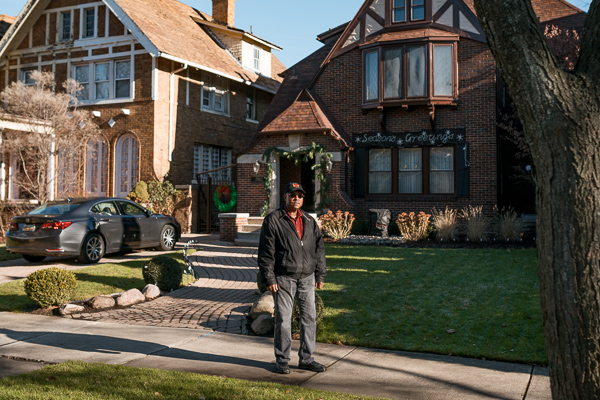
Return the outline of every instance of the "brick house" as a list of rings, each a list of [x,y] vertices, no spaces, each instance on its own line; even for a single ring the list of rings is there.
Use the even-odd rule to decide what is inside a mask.
[[[481,205],[489,212],[497,205],[506,205],[503,191],[511,190],[509,166],[502,165],[501,151],[512,151],[508,146],[499,144],[498,129],[499,108],[508,99],[471,0],[366,0],[350,23],[329,30],[318,37],[324,46],[285,72],[285,79],[245,154],[237,159],[240,173],[238,211],[258,215],[267,197],[264,185],[267,170],[265,162],[271,162],[269,210],[281,205],[283,186],[290,181],[300,181],[309,192],[304,207],[310,211],[318,209],[320,184],[312,167],[316,160],[301,161],[298,165],[285,154],[308,152],[314,142],[332,155],[331,162],[329,196],[333,202],[326,208],[352,212],[365,221],[369,209],[387,208],[394,216],[401,212],[426,211],[447,206],[457,209],[470,205]],[[533,0],[534,8],[542,23],[582,27],[585,15],[582,11],[562,0]],[[265,157],[267,148],[272,156],[268,161]]]
[[[213,17],[174,0],[30,0],[0,42],[0,89],[19,79],[27,84],[31,70],[52,71],[58,83],[75,78],[84,87],[77,95],[80,105],[91,112],[102,131],[102,140],[87,145],[87,153],[81,155],[82,174],[79,179],[82,190],[87,195],[125,196],[138,181],[159,179],[167,174],[175,185],[195,185],[197,173],[233,164],[235,159],[248,145],[282,80],[279,75],[285,68],[271,52],[280,48],[252,34],[234,27],[234,0],[213,0]],[[19,200],[19,189],[10,181],[18,169],[15,158],[3,153],[0,174],[0,199]],[[223,179],[234,180],[231,168],[214,174]],[[0,123],[4,129],[15,129],[9,118]],[[54,196],[61,196],[55,189]]]

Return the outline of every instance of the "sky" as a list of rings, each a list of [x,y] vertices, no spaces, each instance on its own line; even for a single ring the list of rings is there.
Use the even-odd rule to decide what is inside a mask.
[[[277,51],[273,52],[282,62],[288,68],[318,49],[322,45],[316,39],[317,35],[351,20],[358,11],[364,0],[305,0],[301,1],[277,0],[236,0],[235,9],[235,27],[250,32],[259,37],[282,48],[281,52]],[[14,16],[18,15],[27,0],[0,0],[0,13]],[[179,0],[184,3],[199,10],[212,15],[212,0]],[[587,12],[591,0],[571,0],[569,2]]]

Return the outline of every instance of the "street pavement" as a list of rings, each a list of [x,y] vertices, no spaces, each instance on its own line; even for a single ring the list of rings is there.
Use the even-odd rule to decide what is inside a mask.
[[[48,364],[76,360],[171,370],[297,385],[304,387],[397,399],[511,399],[543,400],[551,398],[547,369],[534,366],[419,353],[391,351],[317,343],[314,359],[328,366],[328,371],[318,374],[296,368],[297,340],[294,345],[291,375],[276,374],[272,338],[247,335],[245,316],[258,293],[256,289],[256,249],[237,247],[220,241],[213,235],[183,238],[197,240],[196,251],[192,257],[194,268],[201,277],[194,285],[181,289],[155,300],[124,309],[80,314],[66,318],[14,313],[0,313],[0,378],[30,371]],[[25,266],[0,264],[0,270],[16,277],[19,271],[8,271]],[[108,261],[124,260],[148,255],[140,253],[118,255]],[[41,268],[61,263],[74,267],[75,261],[53,261],[36,267]]]

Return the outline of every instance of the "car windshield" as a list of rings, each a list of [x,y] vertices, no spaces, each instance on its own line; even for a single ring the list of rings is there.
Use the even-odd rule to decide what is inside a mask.
[[[64,215],[69,213],[73,210],[80,206],[80,204],[77,204],[65,202],[63,203],[48,203],[40,206],[29,212],[28,215]]]

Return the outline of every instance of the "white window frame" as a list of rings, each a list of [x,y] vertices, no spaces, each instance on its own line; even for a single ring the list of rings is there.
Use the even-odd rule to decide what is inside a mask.
[[[101,60],[85,64],[77,64],[72,66],[72,74],[73,78],[76,78],[76,68],[88,66],[88,74],[89,82],[85,82],[89,87],[87,99],[78,98],[80,102],[87,103],[117,102],[124,101],[129,101],[133,100],[134,74],[134,66],[131,58],[121,58],[123,59],[107,60]],[[130,62],[129,89],[129,97],[116,97],[116,85],[117,81],[116,76],[116,66],[118,62]],[[96,99],[96,84],[100,82],[95,80],[95,71],[96,65],[104,64],[109,63],[109,75],[108,79],[109,85],[109,97],[106,99]]]
[[[200,105],[202,111],[210,112],[222,115],[229,116],[229,99],[228,82],[225,78],[219,77],[214,77],[202,86],[201,104]]]
[[[80,39],[89,39],[96,38],[98,34],[98,7],[97,6],[93,7],[86,7],[80,9],[80,31],[79,33]],[[95,11],[94,12],[94,20],[93,35],[87,35],[87,28],[86,24],[87,20],[87,12],[91,10]]]
[[[19,80],[26,86],[31,86],[35,85],[35,81],[32,80],[29,76],[32,72],[38,70],[35,68],[29,68],[25,69],[21,69],[20,71],[20,75]],[[29,77],[29,82],[28,80]]]
[[[202,145],[194,145],[193,179],[195,181],[198,173],[232,165],[232,149],[218,146]],[[231,181],[231,168],[214,172],[210,174],[213,179],[221,181]],[[219,162],[215,164],[214,155],[215,151],[219,151]],[[206,175],[202,175],[202,179],[206,179]]]
[[[74,19],[73,10],[58,12],[57,14],[58,24],[57,22],[58,30],[58,42],[64,42],[69,41],[73,39],[73,23]],[[65,38],[64,33],[65,33],[64,16],[68,14],[70,17],[69,25],[68,30],[69,28],[68,34],[69,32],[68,38]]]
[[[133,134],[125,134],[117,140],[116,148],[114,173],[115,177],[114,181],[115,183],[115,192],[118,197],[125,197],[135,186],[139,180],[140,160],[141,147],[139,142]],[[128,158],[127,170],[127,175],[129,178],[129,182],[127,182],[127,187],[125,191],[121,191],[122,175],[122,150],[123,142],[127,139],[132,139],[137,145],[137,155],[133,150],[133,146],[129,149],[127,154]],[[134,162],[136,163],[134,169]]]
[[[252,87],[249,87],[247,91],[246,102],[246,121],[251,122],[258,123],[257,116],[256,90]],[[251,107],[250,113],[248,108]]]
[[[101,139],[90,141],[86,146],[86,180],[85,185],[86,191],[86,195],[91,196],[107,196],[108,178],[108,144],[104,138],[99,138]],[[98,190],[94,191],[91,190],[93,177],[91,175],[94,168],[96,168],[98,172],[98,176],[96,178],[99,182],[95,182],[97,186]],[[97,153],[97,159],[93,160],[92,153],[95,149]],[[103,175],[105,179],[104,190],[102,190],[102,179]],[[106,151],[106,158],[102,157]],[[92,163],[96,163],[93,167]]]
[[[261,70],[261,49],[257,46],[253,46],[253,66],[255,71],[260,72]]]

